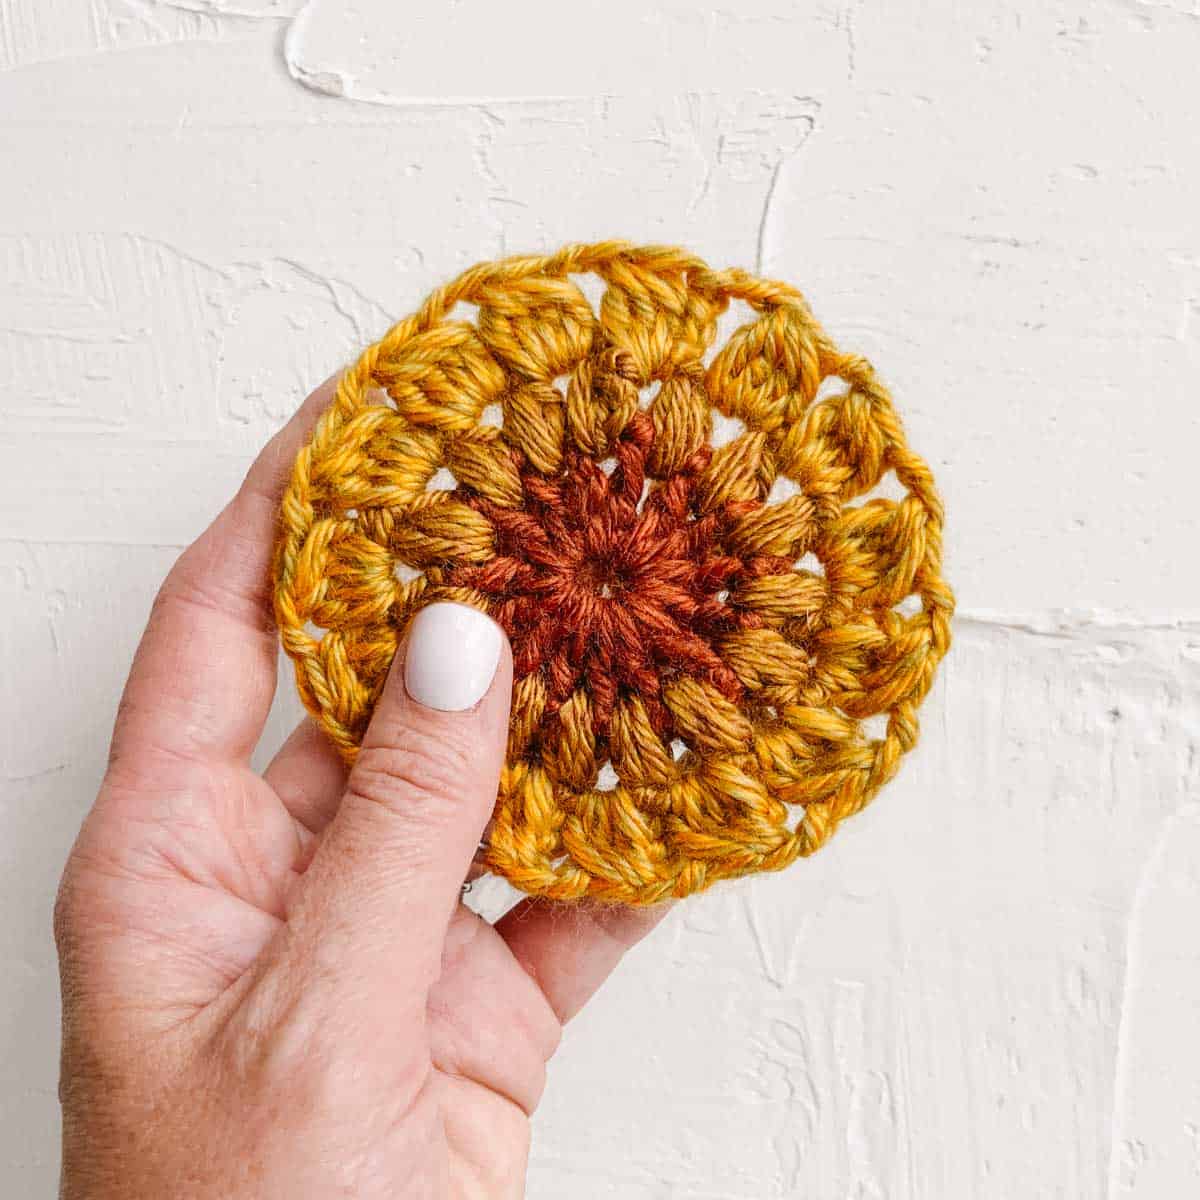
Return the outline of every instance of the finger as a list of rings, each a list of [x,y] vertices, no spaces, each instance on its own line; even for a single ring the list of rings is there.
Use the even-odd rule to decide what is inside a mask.
[[[279,501],[294,460],[320,414],[334,395],[336,380],[330,379],[315,391],[257,457],[236,496],[176,562],[156,598],[121,701],[112,746],[113,763],[130,757],[145,762],[157,750],[159,757],[232,761],[245,761],[259,738],[274,691],[277,656],[270,595],[269,571]]]
[[[581,902],[562,903],[527,898],[495,924],[516,959],[539,985],[559,1020],[565,1023],[583,1007],[626,954],[660,922],[672,906],[668,903],[639,908]]]
[[[333,818],[344,794],[348,773],[344,761],[329,739],[313,721],[306,719],[296,727],[264,771],[264,779],[274,790],[289,813],[306,834],[319,835]],[[488,873],[483,858],[487,834],[486,829],[465,875],[465,882],[473,881]]]
[[[321,833],[335,815],[345,789],[348,771],[342,759],[327,736],[312,720],[306,719],[296,727],[264,771],[263,776],[292,816],[305,830],[314,835]]]
[[[504,632],[486,615],[460,604],[437,603],[417,614],[380,697],[337,813],[313,859],[288,918],[295,950],[321,961],[331,941],[341,962],[352,961],[369,971],[377,988],[428,987],[435,978],[448,923],[458,904],[462,881],[494,806],[506,739],[511,687],[511,658]]]
[[[427,1000],[431,1059],[443,1074],[471,1079],[514,1102],[528,1114],[535,1109],[545,1083],[545,1065],[560,1044],[561,1025],[534,981],[514,963],[510,951],[492,926],[461,905],[451,920],[443,952],[441,973]]]

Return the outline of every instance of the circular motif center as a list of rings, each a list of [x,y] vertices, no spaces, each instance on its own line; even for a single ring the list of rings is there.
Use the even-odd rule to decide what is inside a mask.
[[[592,698],[592,728],[599,737],[607,733],[617,700],[628,693],[640,696],[655,731],[667,736],[672,722],[661,697],[665,682],[681,673],[709,681],[730,700],[741,696],[741,684],[719,654],[719,640],[725,632],[759,624],[754,614],[737,610],[727,602],[728,590],[748,569],[744,561],[721,548],[721,514],[697,515],[693,506],[697,475],[712,453],[706,447],[676,475],[650,484],[644,466],[654,435],[651,420],[641,413],[628,424],[610,459],[601,464],[579,451],[568,452],[561,472],[550,478],[522,465],[525,505],[520,511],[476,500],[497,531],[498,554],[490,563],[455,569],[447,582],[481,591],[511,640],[516,679],[537,671],[546,673],[549,717],[578,689],[586,687]]]

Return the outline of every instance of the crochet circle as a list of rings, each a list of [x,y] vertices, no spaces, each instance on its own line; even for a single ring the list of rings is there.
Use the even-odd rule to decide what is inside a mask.
[[[720,879],[784,867],[817,849],[891,777],[918,737],[917,709],[949,644],[953,597],[941,574],[943,509],[927,465],[909,448],[888,394],[865,359],[836,349],[796,289],[734,269],[715,271],[686,250],[611,242],[480,264],[437,291],[349,367],[296,463],[283,500],[275,572],[275,614],[303,701],[348,762],[353,760],[400,638],[415,611],[434,600],[455,600],[487,611],[508,631],[516,669],[507,760],[486,842],[485,865],[531,895],[648,904],[698,891]],[[744,302],[750,317],[713,355],[719,319],[733,300]],[[591,274],[605,286],[596,312],[574,277]],[[889,482],[893,496],[869,495]]]

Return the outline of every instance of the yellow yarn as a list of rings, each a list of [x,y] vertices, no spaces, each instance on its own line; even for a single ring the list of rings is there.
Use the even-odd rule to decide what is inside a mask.
[[[491,612],[510,632],[516,668],[508,757],[487,842],[486,865],[530,894],[647,904],[699,890],[722,878],[781,868],[817,849],[889,779],[918,737],[917,709],[949,644],[953,596],[941,576],[942,506],[926,464],[909,449],[889,396],[865,359],[838,351],[794,288],[733,269],[716,272],[685,250],[610,242],[476,265],[433,295],[358,358],[297,460],[282,506],[275,574],[275,614],[303,701],[347,760],[352,762],[401,634],[416,609],[450,598]],[[705,366],[719,317],[735,299],[755,312]],[[746,431],[713,451],[712,410],[743,422]],[[570,275],[591,272],[607,286],[597,315]],[[890,470],[905,496],[861,500]],[[479,306],[475,323],[448,318],[461,301]],[[869,738],[862,720],[886,713],[886,734]],[[435,490],[440,468],[454,474],[450,489]],[[791,484],[791,496],[776,498],[776,480]],[[823,380],[844,385],[817,398]]]

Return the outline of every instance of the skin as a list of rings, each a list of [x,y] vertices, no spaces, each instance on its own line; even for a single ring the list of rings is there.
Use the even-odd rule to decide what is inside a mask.
[[[276,643],[267,584],[275,513],[291,462],[332,391],[332,381],[320,387],[256,460],[238,494],[171,570],[154,605],[119,708],[106,776],[65,868],[55,918],[63,997],[63,1200],[354,1197],[521,1197],[534,1112],[561,1029],[663,912],[523,901],[493,927],[462,906],[461,884],[490,814],[503,754],[512,677],[507,644],[490,691],[471,712],[441,713],[415,703],[404,691],[401,650],[350,776],[313,724],[299,726],[261,777],[248,766],[276,687]]]

